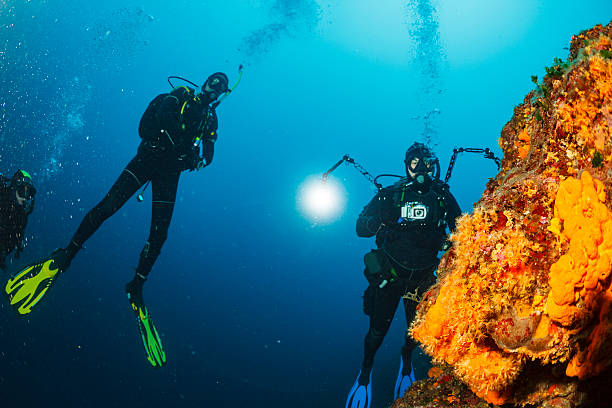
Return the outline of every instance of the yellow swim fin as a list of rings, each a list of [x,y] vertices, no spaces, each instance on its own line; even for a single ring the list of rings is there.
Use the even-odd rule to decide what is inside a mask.
[[[30,313],[46,293],[49,288],[53,283],[60,271],[53,258],[51,258],[28,266],[9,279],[5,287],[5,292],[8,296],[11,305],[19,314],[24,315]]]

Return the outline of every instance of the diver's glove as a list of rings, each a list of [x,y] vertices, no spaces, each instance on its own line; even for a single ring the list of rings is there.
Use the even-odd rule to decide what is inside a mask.
[[[365,230],[372,235],[376,234],[382,225],[382,221],[380,217],[376,216],[369,216],[361,215],[358,220],[358,232],[360,229],[360,225],[365,226]]]
[[[200,157],[196,157],[193,162],[190,171],[198,171],[211,164],[207,162],[205,158]]]
[[[196,166],[196,170],[200,170],[208,166],[208,164],[205,159],[201,158],[200,158],[197,163]]]
[[[360,222],[365,225],[366,229],[372,234],[376,234],[382,226],[389,226],[397,224],[398,219],[395,212],[390,210],[385,210],[378,214],[374,215],[360,215]]]
[[[389,283],[394,282],[398,277],[398,276],[395,270],[389,262],[385,255],[378,250],[373,250],[364,255],[364,260],[365,268],[364,273],[366,278],[371,286],[376,286],[382,289]]]
[[[395,281],[398,277],[397,273],[393,267],[381,274],[381,280],[378,286],[380,289],[384,288],[387,284],[395,282]]]
[[[397,225],[399,219],[399,215],[395,207],[390,209],[383,210],[380,217],[381,221],[381,223],[387,226]]]

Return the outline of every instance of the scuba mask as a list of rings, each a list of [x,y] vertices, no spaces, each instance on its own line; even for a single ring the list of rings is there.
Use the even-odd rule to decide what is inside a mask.
[[[30,214],[33,210],[35,201],[36,189],[33,184],[31,177],[28,173],[22,170],[18,170],[11,180],[11,186],[15,194],[15,198],[17,205],[22,206],[27,214]]]
[[[440,170],[439,161],[431,151],[431,150],[421,143],[415,142],[406,152],[405,159],[406,173],[409,178],[414,179],[417,183],[422,184],[433,179],[439,179],[440,175]]]
[[[223,94],[228,93],[228,77],[223,73],[220,72],[210,75],[202,87],[202,93],[208,95],[213,101],[219,98]]]

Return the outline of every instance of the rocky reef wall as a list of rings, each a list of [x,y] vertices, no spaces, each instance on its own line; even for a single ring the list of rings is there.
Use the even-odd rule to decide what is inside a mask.
[[[433,358],[480,397],[493,404],[540,404],[560,397],[573,406],[583,404],[595,391],[586,392],[583,383],[610,371],[612,364],[612,276],[612,24],[597,26],[572,37],[569,59],[563,61],[556,59],[541,82],[533,78],[536,87],[514,111],[513,118],[504,126],[499,143],[504,153],[501,172],[490,181],[472,213],[462,216],[452,237],[453,247],[443,258],[438,271],[439,281],[425,294],[410,332]]]

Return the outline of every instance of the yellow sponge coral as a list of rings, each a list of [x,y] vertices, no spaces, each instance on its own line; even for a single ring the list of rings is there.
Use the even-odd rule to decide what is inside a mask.
[[[555,219],[564,226],[559,237],[565,241],[569,241],[569,250],[558,259],[550,268],[549,280],[551,289],[546,306],[546,311],[551,318],[564,326],[571,327],[589,321],[600,303],[610,282],[606,282],[612,267],[612,214],[605,205],[606,196],[602,182],[591,177],[588,171],[584,171],[579,180],[571,178],[564,181],[560,184],[554,208]]]

